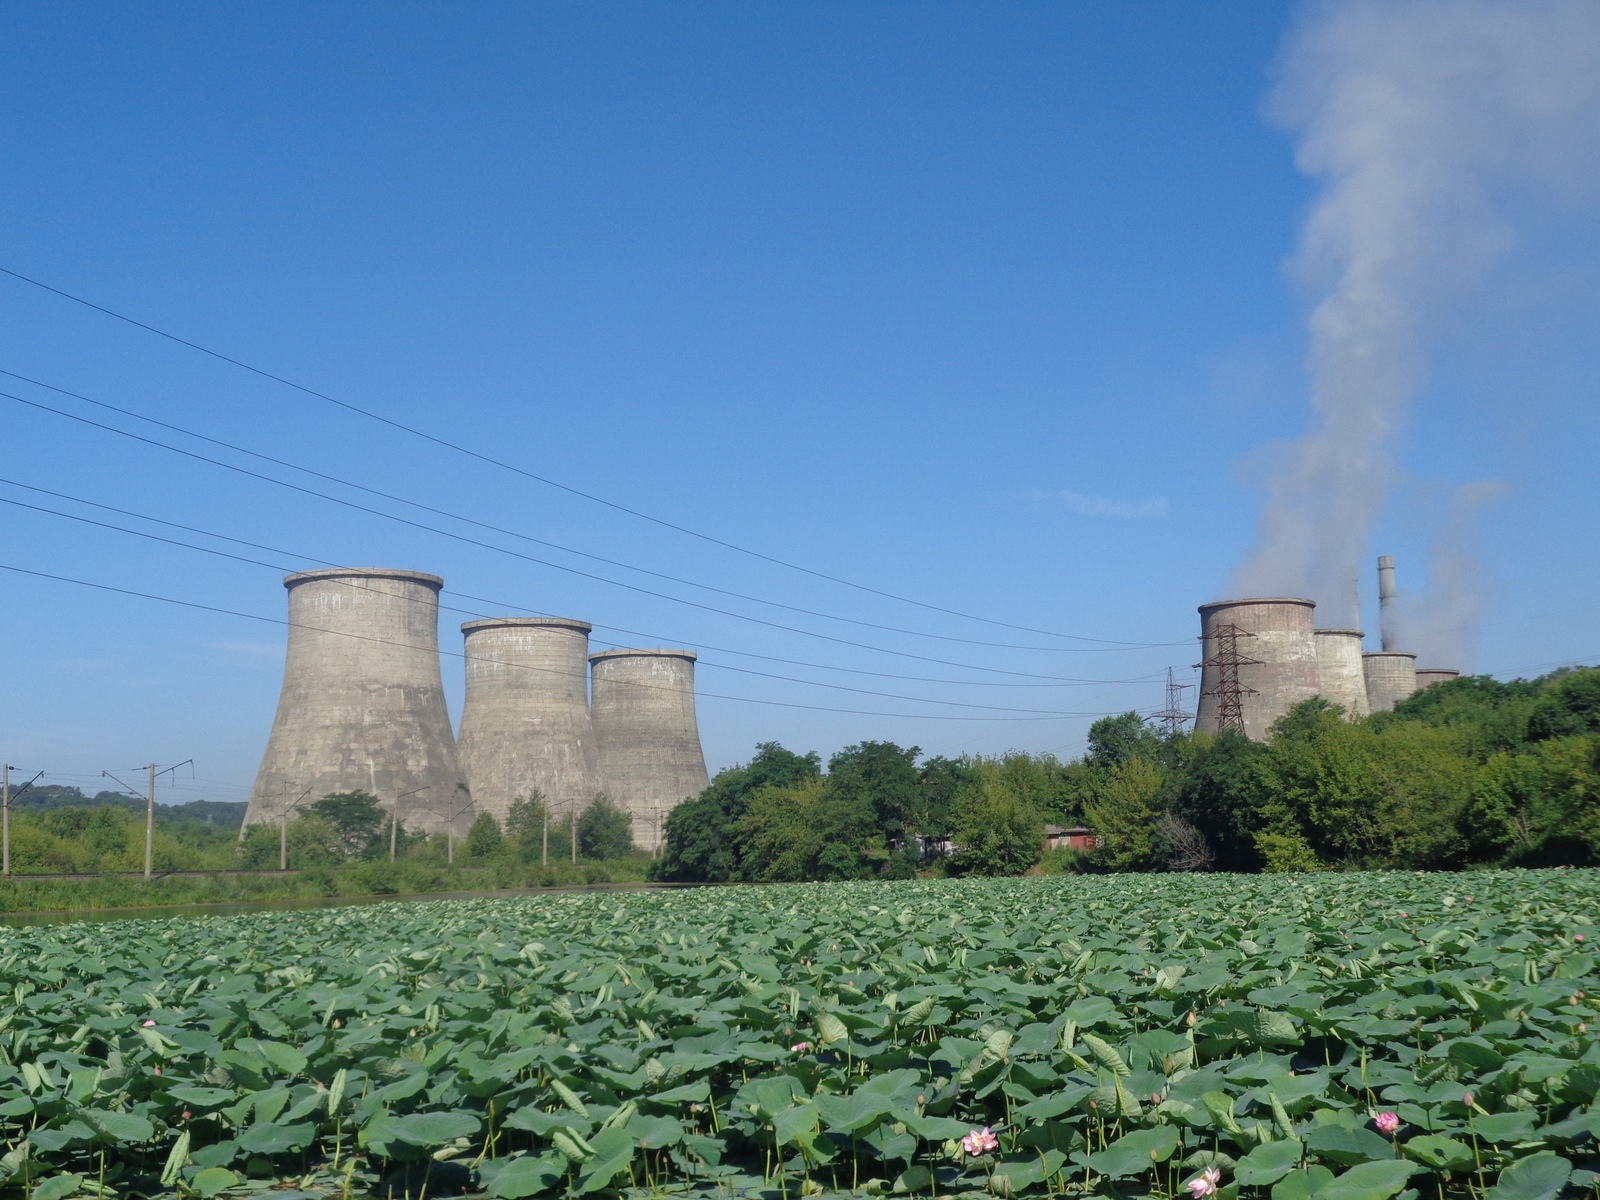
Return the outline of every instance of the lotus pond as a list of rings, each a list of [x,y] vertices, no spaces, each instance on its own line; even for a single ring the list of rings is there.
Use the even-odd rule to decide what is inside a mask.
[[[0,930],[0,1189],[39,1200],[86,1196],[444,1196],[689,1195],[796,1200],[819,1193],[1175,1196],[1289,1200],[1541,1200],[1596,1192],[1600,1047],[1594,1033],[1596,871],[1451,875],[1152,876],[796,886],[475,900]]]

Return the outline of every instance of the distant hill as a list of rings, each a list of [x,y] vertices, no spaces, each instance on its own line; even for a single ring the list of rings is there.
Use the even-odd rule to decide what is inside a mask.
[[[121,792],[103,791],[87,797],[79,788],[57,785],[34,786],[12,800],[14,810],[41,812],[64,808],[112,805],[142,815],[146,807],[145,801]],[[155,816],[160,822],[193,822],[236,831],[241,827],[247,807],[247,803],[201,800],[179,805],[171,805],[158,802],[155,806]]]

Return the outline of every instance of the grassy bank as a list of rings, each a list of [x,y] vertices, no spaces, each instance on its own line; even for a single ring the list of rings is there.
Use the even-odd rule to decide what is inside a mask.
[[[0,881],[0,914],[270,901],[278,900],[418,894],[493,889],[568,886],[585,884],[643,882],[650,859],[643,855],[600,862],[553,862],[547,865],[498,861],[447,866],[407,858],[391,863],[385,859],[305,869],[294,875],[223,874],[158,878],[147,883],[137,876],[106,876],[69,880],[32,879],[22,874]]]

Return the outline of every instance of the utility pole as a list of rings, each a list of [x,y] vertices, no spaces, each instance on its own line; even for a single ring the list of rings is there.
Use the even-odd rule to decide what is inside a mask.
[[[290,785],[284,784],[280,792],[280,871],[287,871],[287,814],[294,808],[310,793],[311,787],[306,788],[295,801],[291,803],[287,801],[287,792]]]
[[[1202,696],[1216,696],[1218,704],[1218,732],[1234,731],[1242,735],[1246,734],[1242,705],[1242,696],[1257,694],[1255,690],[1244,686],[1240,681],[1239,668],[1246,665],[1257,665],[1261,661],[1240,657],[1238,638],[1256,636],[1231,623],[1223,623],[1212,628],[1212,635],[1215,639],[1215,648],[1199,666],[1215,668],[1217,673],[1212,687],[1201,693]]]
[[[10,833],[10,808],[13,797],[10,788],[10,763],[0,764],[0,874],[6,877],[11,876]],[[41,770],[15,794],[19,796],[26,792],[45,773]]]
[[[548,837],[549,827],[549,800],[542,800],[542,832],[541,865],[548,866],[549,841]]]
[[[147,883],[151,881],[152,875],[153,845],[153,825],[157,763],[149,763],[148,768],[147,805],[147,816],[145,836],[143,880]]]
[[[441,813],[435,807],[426,810],[445,821],[445,866],[456,867],[456,819],[472,807],[472,794],[467,791],[467,803],[449,813]],[[389,861],[394,863],[394,846],[390,846]],[[426,792],[426,787],[419,787],[418,792]],[[411,795],[410,791],[405,795]]]
[[[149,883],[153,877],[153,828],[156,778],[161,774],[173,773],[178,769],[186,765],[192,766],[194,759],[189,759],[167,768],[159,768],[157,763],[147,764],[148,778],[144,797],[147,801],[143,880]],[[125,793],[136,798],[140,794],[110,771],[102,770],[101,776],[110,778],[121,785]]]
[[[576,800],[574,800],[570,827],[571,839],[571,861],[574,866],[578,863],[578,809]]]

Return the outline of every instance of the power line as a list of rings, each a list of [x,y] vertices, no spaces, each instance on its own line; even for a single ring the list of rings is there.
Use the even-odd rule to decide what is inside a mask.
[[[291,628],[303,628],[313,632],[342,636],[389,646],[464,660],[470,656],[433,647],[417,646],[340,630],[332,630],[191,601],[24,568],[0,562],[0,569],[14,573],[177,606]],[[699,696],[745,703],[848,715],[920,720],[1007,722],[1034,722],[1104,715],[1090,712],[1059,712],[1036,716],[992,717],[934,714],[889,713],[865,710],[853,710],[699,691]],[[554,670],[550,668],[533,668],[526,664],[502,662],[498,664],[515,668]],[[653,685],[631,682],[629,686],[653,689]],[[497,660],[479,658],[479,661],[497,662]],[[563,673],[575,678],[575,673]]]
[[[933,657],[852,640],[767,620],[701,603],[577,569],[411,520],[203,455],[6,392],[0,392],[0,397],[186,457],[403,525],[435,534],[507,556],[689,607],[778,630],[859,649],[969,670],[991,671],[995,669]],[[1056,647],[1014,647],[1057,653],[1094,653],[1145,647],[1060,648]]]
[[[97,527],[239,562],[285,572],[293,570],[285,565],[256,560],[154,534],[55,510],[0,496],[0,503],[91,525]],[[722,664],[706,664],[718,669],[782,681],[885,698],[954,707],[1047,715],[1057,715],[1054,710],[1041,710],[944,700],[890,693],[792,677]],[[553,668],[525,664],[528,669],[557,674],[572,675]],[[482,615],[441,605],[445,610],[471,616]],[[354,581],[334,580],[347,586],[360,587]]]
[[[945,679],[904,675],[778,657],[695,642],[697,646],[717,652],[821,670],[908,681],[960,686],[1013,687],[1046,687],[1108,685],[1148,682],[1154,675],[1116,679],[1089,679],[1049,676],[974,666],[966,669],[995,672],[1049,682],[1037,683],[1015,683]],[[345,564],[164,519],[0,476],[1,484],[142,521],[326,567],[345,568]],[[0,502],[190,549],[233,559],[245,563],[284,571],[298,569],[227,554],[212,549],[88,519],[51,509],[2,498]],[[447,588],[446,592],[466,600],[523,613],[546,616],[553,615],[505,601],[482,597]],[[659,642],[677,642],[679,638],[612,626],[598,627]],[[440,604],[442,610],[479,618],[494,615]]]
[[[1069,640],[1124,646],[1136,644],[1032,628],[947,608],[855,582],[778,558],[652,515],[552,479],[340,399],[179,336],[0,265],[0,273],[210,357],[384,425],[516,475],[693,538],[838,585],[928,610],[990,625]]]
[[[553,550],[672,583],[804,615],[890,633],[989,648],[1052,653],[1068,652],[1068,648],[1005,643],[920,631],[828,613],[694,581],[567,546],[387,492],[267,454],[120,406],[1,368],[1,375],[261,461],[394,503]],[[1108,643],[1102,650],[1142,649],[1165,643]],[[234,466],[200,456],[191,456],[208,463],[238,470]],[[448,537],[460,536],[428,526],[416,526]],[[338,503],[347,502],[302,488],[309,494]],[[164,443],[150,441],[154,445],[180,453],[187,453]],[[57,415],[72,416],[60,410],[34,405]],[[631,586],[597,576],[587,576],[619,586]],[[90,422],[97,427],[130,436],[124,431]],[[563,570],[571,569],[539,560],[531,560]],[[8,394],[0,393],[25,404],[30,402]],[[358,505],[361,511],[377,512]],[[257,478],[269,478],[245,472]]]

